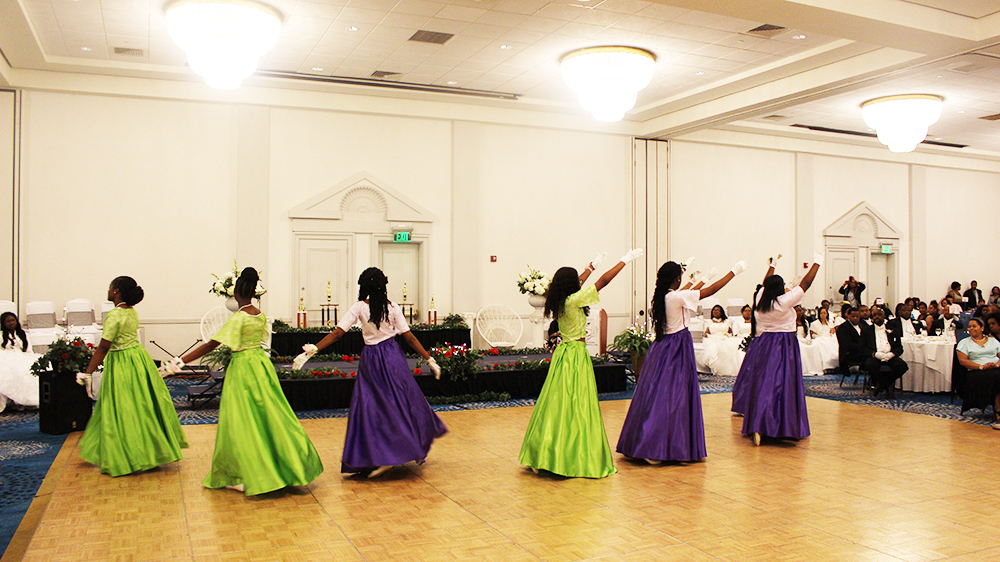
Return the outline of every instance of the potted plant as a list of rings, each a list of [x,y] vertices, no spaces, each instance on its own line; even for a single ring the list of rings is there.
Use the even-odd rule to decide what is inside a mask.
[[[536,308],[536,316],[540,317],[545,303],[544,295],[551,280],[548,275],[538,270],[532,268],[528,264],[528,271],[519,275],[517,285],[520,293],[528,295],[528,300],[530,305]]]
[[[52,343],[46,353],[39,358],[31,368],[32,373],[39,378],[40,403],[39,408],[39,431],[50,434],[61,434],[84,429],[89,421],[92,411],[92,401],[84,387],[77,383],[76,373],[84,371],[89,364],[93,355],[94,346],[77,337],[71,340],[59,339]]]
[[[615,350],[629,353],[631,357],[633,369],[636,379],[638,379],[645,356],[654,340],[654,334],[643,325],[639,325],[638,321],[615,337],[613,342],[610,348]]]

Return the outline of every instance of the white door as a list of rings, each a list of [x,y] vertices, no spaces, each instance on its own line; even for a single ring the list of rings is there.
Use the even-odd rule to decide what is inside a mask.
[[[330,295],[329,302],[338,305],[338,310],[342,315],[356,300],[356,282],[352,295],[351,287],[353,274],[349,269],[349,248],[348,241],[343,239],[312,239],[299,239],[298,281],[299,285],[299,296],[304,297],[309,326],[319,326],[321,322],[321,304],[328,303],[328,286]]]
[[[845,281],[851,276],[857,276],[857,251],[852,249],[826,249],[828,265],[826,278],[827,282],[826,298],[834,302],[839,302],[843,300],[843,296],[839,294],[839,290]]]
[[[868,277],[865,281],[867,288],[863,295],[865,303],[871,303],[877,298],[882,298],[891,308],[895,302],[893,288],[894,254],[871,253]]]
[[[387,293],[390,301],[398,303],[408,302],[415,305],[416,309],[420,310],[419,297],[420,282],[419,275],[419,244],[409,243],[379,243],[379,257],[380,267],[388,279]],[[405,282],[406,288],[406,299],[403,298],[403,286]]]

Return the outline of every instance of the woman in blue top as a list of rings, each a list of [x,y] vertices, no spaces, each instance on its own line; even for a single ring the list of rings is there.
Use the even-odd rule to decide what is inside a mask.
[[[964,386],[962,412],[974,408],[983,410],[992,404],[994,410],[994,429],[1000,429],[1000,367],[1000,342],[984,332],[983,319],[974,317],[970,319],[968,329],[969,337],[960,341],[956,348],[956,354],[960,364],[969,370]]]

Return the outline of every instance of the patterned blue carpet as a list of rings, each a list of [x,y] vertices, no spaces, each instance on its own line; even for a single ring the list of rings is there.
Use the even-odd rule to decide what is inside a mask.
[[[9,410],[0,414],[0,552],[4,551],[64,441],[66,436],[51,436],[38,432],[38,412],[33,410],[15,411]],[[948,395],[906,393],[891,400],[886,398],[875,399],[861,393],[860,385],[852,385],[850,378],[841,388],[839,374],[804,378],[806,394],[811,397],[833,400],[984,425],[991,424],[990,416],[975,409],[963,415],[960,411],[960,399],[951,404]],[[191,410],[185,388],[191,382],[171,379],[167,381],[181,422],[185,425],[214,424],[218,419],[218,403],[217,399],[200,410]],[[435,411],[473,410],[534,405],[535,399],[433,406]],[[731,392],[734,378],[700,375],[699,381],[702,395]],[[317,419],[347,417],[347,409],[297,412],[299,419]],[[635,386],[630,383],[628,391],[599,395],[600,401],[630,399]]]

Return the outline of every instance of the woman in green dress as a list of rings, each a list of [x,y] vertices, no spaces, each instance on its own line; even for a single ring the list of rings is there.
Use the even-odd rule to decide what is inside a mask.
[[[599,302],[598,291],[608,284],[628,262],[642,255],[642,249],[633,249],[593,285],[581,289],[582,284],[604,257],[599,257],[580,274],[572,267],[563,267],[556,272],[546,292],[544,314],[558,322],[562,340],[553,354],[546,379],[530,419],[519,457],[520,464],[536,472],[540,469],[568,477],[602,478],[616,472],[597,397],[596,384],[592,362],[584,342],[586,319],[589,306]]]
[[[138,340],[138,316],[133,306],[143,299],[143,291],[131,277],[123,276],[111,281],[107,297],[116,306],[108,314],[104,322],[102,338],[85,373],[89,377],[104,362],[103,379],[94,411],[79,445],[81,459],[101,467],[101,472],[115,477],[150,469],[182,459],[181,449],[188,447],[168,390],[151,357]]]
[[[174,358],[165,368],[171,372],[178,372],[185,363],[195,360],[224,344],[232,350],[232,358],[227,368],[220,407],[219,420],[211,471],[201,483],[208,488],[229,488],[244,492],[247,496],[266,493],[287,487],[307,485],[322,473],[323,467],[317,452],[291,408],[280,386],[274,367],[262,344],[267,332],[267,322],[263,313],[251,303],[258,281],[258,273],[252,268],[245,268],[234,286],[234,297],[241,307],[210,340],[181,358]]]

